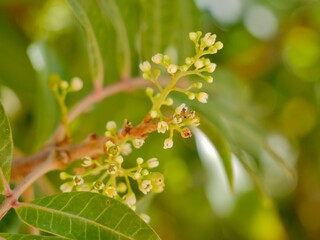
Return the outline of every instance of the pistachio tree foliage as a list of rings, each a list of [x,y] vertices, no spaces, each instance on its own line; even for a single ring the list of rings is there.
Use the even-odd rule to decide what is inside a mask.
[[[253,168],[244,159],[252,153],[244,146],[238,146],[239,140],[230,133],[231,129],[206,104],[209,100],[208,86],[214,82],[213,73],[216,68],[215,55],[224,47],[215,34],[202,32],[195,29],[189,32],[192,21],[186,22],[182,13],[175,20],[187,29],[175,29],[176,36],[167,33],[168,28],[159,28],[152,12],[157,12],[163,22],[168,22],[171,18],[156,11],[167,7],[162,5],[169,4],[171,10],[171,1],[141,1],[141,5],[131,3],[130,7],[139,9],[145,15],[140,27],[136,21],[130,22],[130,15],[121,1],[99,1],[69,0],[68,5],[78,25],[83,27],[90,74],[90,82],[77,76],[67,76],[52,67],[58,59],[48,61],[48,71],[43,71],[34,56],[40,53],[45,58],[42,42],[35,43],[28,48],[31,60],[40,77],[46,80],[39,85],[44,89],[43,102],[48,103],[54,98],[56,109],[42,106],[38,120],[41,133],[36,141],[43,146],[30,156],[13,159],[14,146],[10,124],[2,105],[0,109],[0,192],[0,219],[4,220],[9,219],[13,212],[20,222],[26,223],[30,236],[23,231],[16,233],[0,233],[0,237],[10,239],[161,239],[151,226],[147,208],[151,198],[165,190],[167,176],[173,176],[176,172],[160,168],[163,160],[159,152],[168,151],[195,135],[199,129],[207,136],[216,149],[231,191],[235,189],[232,162],[232,154],[236,154],[258,186],[262,186]],[[77,122],[79,116],[84,114],[91,115],[90,110],[104,100],[116,94],[127,93],[129,97],[134,97],[135,90],[148,108],[145,112],[137,111],[121,121],[113,119],[112,111],[104,108],[105,115],[94,115],[90,124],[103,121],[105,126],[103,131],[83,133],[88,137],[80,138],[82,129],[86,129],[86,123]],[[34,197],[31,189],[36,186],[35,182],[45,175],[49,177],[53,171],[58,193]],[[283,159],[268,146],[259,134],[250,132],[249,136],[259,147],[264,149],[281,165],[290,172]],[[54,111],[59,112],[59,122],[49,139],[46,127],[40,128],[44,118],[49,118]],[[171,40],[178,36],[179,42],[176,46],[176,56],[170,50]],[[186,1],[181,4],[191,13],[194,8],[193,1]],[[68,100],[81,92],[82,98],[77,99],[75,106],[70,106]],[[147,144],[157,145],[157,151],[151,153],[144,150]],[[147,28],[137,37],[136,29],[144,29],[146,24],[155,25]],[[141,41],[140,49],[136,50],[135,42],[137,38]],[[102,30],[113,34],[117,38],[109,38]],[[106,46],[115,51],[106,55]],[[114,105],[120,106],[120,102],[115,100]],[[185,34],[180,36],[179,30]],[[192,54],[186,58],[186,53]],[[53,97],[48,101],[47,96]]]

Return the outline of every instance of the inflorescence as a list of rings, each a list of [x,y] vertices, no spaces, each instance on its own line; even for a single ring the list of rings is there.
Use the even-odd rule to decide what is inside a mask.
[[[195,55],[192,57],[186,57],[184,65],[177,65],[171,62],[170,56],[159,53],[151,57],[152,63],[145,61],[139,65],[143,74],[143,78],[151,81],[155,86],[155,88],[147,88],[146,93],[152,103],[152,107],[142,122],[138,125],[134,126],[126,119],[122,128],[118,130],[116,122],[109,121],[106,126],[104,150],[102,155],[93,157],[87,156],[82,159],[81,167],[75,170],[76,174],[69,174],[61,171],[60,178],[67,181],[61,185],[61,190],[65,192],[70,191],[91,191],[103,194],[121,201],[133,209],[136,209],[136,195],[133,190],[131,184],[136,181],[138,189],[144,194],[151,192],[158,193],[163,191],[165,186],[163,173],[153,171],[159,164],[158,158],[143,159],[142,157],[136,158],[134,167],[126,168],[123,166],[125,161],[129,161],[128,156],[132,152],[132,148],[141,148],[145,142],[148,133],[155,131],[161,134],[168,134],[164,141],[163,149],[173,148],[173,139],[174,131],[178,131],[183,138],[188,138],[192,136],[189,126],[198,126],[201,120],[194,110],[189,110],[185,103],[175,108],[172,114],[167,117],[161,110],[162,106],[172,106],[174,103],[173,99],[169,97],[170,93],[175,91],[183,93],[191,100],[195,99],[202,103],[206,103],[208,98],[208,94],[199,90],[204,85],[200,82],[195,82],[185,88],[178,87],[178,81],[182,78],[192,75],[196,75],[208,82],[212,84],[213,78],[205,73],[211,73],[216,69],[216,64],[211,62],[210,59],[204,56],[214,54],[223,47],[222,43],[216,40],[216,34],[207,33],[201,38],[202,32],[192,32],[188,35],[195,47]],[[168,73],[171,79],[167,86],[163,87],[159,80],[160,73],[163,69]]]

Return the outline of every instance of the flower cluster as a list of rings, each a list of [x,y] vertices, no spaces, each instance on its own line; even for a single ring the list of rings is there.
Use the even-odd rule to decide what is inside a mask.
[[[180,92],[186,95],[189,100],[197,100],[201,103],[206,103],[209,95],[205,92],[199,91],[203,86],[202,82],[197,81],[192,83],[187,87],[181,88],[178,83],[180,79],[192,75],[198,76],[210,84],[214,79],[209,75],[205,75],[205,73],[212,73],[217,65],[204,56],[214,54],[223,47],[222,42],[216,42],[216,35],[208,33],[201,38],[202,32],[193,32],[189,34],[190,40],[194,42],[195,48],[195,56],[186,58],[184,64],[180,65],[173,63],[168,55],[158,53],[152,57],[152,63],[146,61],[138,65],[143,73],[143,78],[149,80],[154,83],[155,88],[147,88],[146,93],[152,102],[152,106],[142,122],[134,127],[131,122],[125,119],[122,129],[118,129],[116,122],[110,121],[106,124],[105,137],[106,141],[104,145],[103,154],[98,156],[92,157],[87,156],[82,159],[81,167],[74,169],[74,174],[69,174],[63,171],[60,175],[60,178],[67,181],[61,185],[61,191],[91,191],[103,194],[121,201],[133,209],[135,209],[136,197],[131,185],[134,183],[141,193],[146,194],[150,192],[158,193],[164,191],[164,177],[162,173],[153,171],[154,168],[158,167],[159,163],[158,158],[152,158],[145,160],[141,157],[137,158],[133,167],[129,164],[130,167],[126,167],[129,161],[128,157],[134,148],[142,148],[149,132],[156,131],[161,134],[168,134],[164,141],[163,149],[167,149],[173,147],[173,139],[174,131],[178,131],[183,138],[188,138],[192,136],[190,126],[199,126],[201,120],[194,110],[190,110],[185,103],[177,107],[172,109],[172,113],[165,115],[162,111],[162,106],[173,106],[174,100],[169,96],[172,91]],[[160,73],[164,68],[171,80],[168,85],[163,87],[159,80]],[[71,84],[75,90],[81,86],[76,78]]]
[[[195,48],[195,55],[192,57],[187,57],[184,64],[181,65],[173,64],[169,56],[158,53],[151,58],[152,63],[145,61],[140,64],[140,68],[143,73],[143,78],[147,79],[154,83],[157,89],[147,88],[146,93],[153,104],[148,116],[157,122],[157,131],[162,134],[168,131],[170,132],[169,137],[164,140],[164,149],[171,148],[173,145],[173,131],[176,130],[180,132],[182,137],[186,138],[192,136],[190,129],[186,126],[198,126],[200,123],[200,119],[195,113],[195,111],[187,111],[188,109],[185,104],[180,105],[175,111],[174,116],[164,116],[161,110],[162,105],[170,106],[174,103],[173,99],[169,97],[169,94],[174,91],[180,92],[186,95],[190,101],[195,99],[202,103],[207,103],[208,99],[208,94],[205,92],[199,91],[204,85],[200,82],[195,82],[184,88],[178,87],[178,81],[182,78],[191,75],[196,75],[203,79],[209,83],[213,83],[213,78],[209,75],[205,75],[205,73],[213,73],[216,67],[216,64],[211,62],[210,59],[204,56],[214,54],[223,47],[222,43],[216,40],[216,34],[207,33],[201,39],[202,33],[200,32],[191,32],[189,35],[190,40],[194,42]],[[161,68],[164,68],[171,78],[170,82],[164,89],[160,84],[159,79]]]
[[[60,172],[60,179],[69,181],[62,184],[60,188],[63,192],[74,191],[90,191],[100,193],[119,200],[126,204],[133,209],[135,209],[136,200],[136,196],[132,189],[131,184],[135,181],[140,191],[144,194],[151,192],[158,193],[164,190],[164,177],[161,173],[152,171],[155,168],[159,166],[159,162],[157,158],[151,158],[145,161],[144,159],[140,157],[136,159],[136,166],[129,168],[125,168],[123,165],[124,160],[132,151],[132,146],[139,148],[143,145],[144,141],[143,139],[136,138],[130,139],[129,137],[125,140],[120,140],[119,141],[116,122],[111,121],[106,124],[106,130],[105,134],[110,140],[106,141],[104,145],[104,155],[94,158],[87,156],[82,159],[81,166],[80,168],[75,169],[76,174],[69,174],[65,172]]]

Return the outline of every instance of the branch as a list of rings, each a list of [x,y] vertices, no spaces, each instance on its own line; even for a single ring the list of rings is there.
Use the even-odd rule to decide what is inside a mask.
[[[114,84],[108,86],[104,88],[99,92],[95,91],[88,95],[77,104],[70,112],[68,116],[69,124],[77,117],[81,114],[86,111],[94,104],[104,99],[105,98],[113,95],[123,91],[129,91],[134,89],[143,88],[152,85],[152,83],[141,78],[135,78],[131,81],[120,81]],[[61,141],[65,134],[66,130],[61,123],[55,132],[48,142],[49,145],[51,145],[60,141]]]
[[[43,175],[50,171],[57,169],[61,166],[58,161],[55,161],[54,154],[54,152],[51,152],[45,161],[39,165],[24,178],[17,186],[1,205],[0,208],[0,220],[3,218],[10,209],[18,204],[18,199],[25,190],[36,180]]]

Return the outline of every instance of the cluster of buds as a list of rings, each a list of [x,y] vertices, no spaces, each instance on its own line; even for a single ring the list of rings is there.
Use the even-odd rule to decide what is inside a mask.
[[[190,130],[189,126],[193,126],[196,127],[200,125],[200,119],[199,117],[194,110],[189,110],[188,112],[188,109],[184,103],[183,103],[175,109],[175,111],[171,118],[168,118],[165,122],[164,120],[158,121],[157,125],[157,129],[158,133],[162,133],[163,134],[167,132],[168,130],[169,134],[169,137],[164,140],[164,149],[172,148],[173,144],[173,140],[174,130],[178,131],[181,135],[184,138],[188,138],[192,136],[191,130]]]
[[[162,173],[153,171],[159,164],[158,159],[154,158],[146,160],[140,157],[136,159],[136,163],[134,167],[128,168],[124,168],[124,162],[128,155],[132,152],[132,148],[141,148],[144,144],[148,133],[152,131],[156,131],[161,134],[165,134],[169,133],[169,135],[164,141],[164,148],[167,149],[173,147],[173,139],[174,131],[178,131],[183,138],[188,138],[192,136],[190,127],[194,126],[197,127],[200,123],[200,119],[194,110],[188,110],[187,104],[182,104],[174,109],[172,109],[172,114],[166,116],[161,110],[162,106],[173,106],[174,100],[169,96],[172,91],[180,92],[186,95],[189,100],[197,100],[201,103],[207,103],[208,98],[208,94],[199,90],[203,87],[203,83],[198,81],[191,83],[188,87],[181,88],[178,83],[180,79],[192,75],[198,76],[207,82],[212,84],[213,78],[209,75],[205,75],[205,73],[212,73],[217,66],[205,55],[214,54],[223,47],[222,43],[216,40],[216,35],[208,33],[201,38],[202,32],[191,32],[189,35],[190,40],[194,42],[195,48],[195,55],[192,57],[187,57],[182,65],[178,65],[172,62],[169,56],[164,54],[158,53],[151,58],[152,62],[145,61],[139,65],[144,77],[154,83],[155,88],[147,88],[146,93],[152,103],[152,107],[141,124],[135,127],[126,119],[122,129],[118,130],[115,122],[111,121],[106,124],[105,136],[107,140],[104,145],[103,155],[95,158],[88,157],[84,157],[81,163],[81,167],[75,171],[75,175],[64,172],[60,174],[61,180],[68,180],[60,186],[62,191],[91,191],[106,195],[119,200],[133,209],[135,209],[136,203],[136,195],[132,189],[131,184],[134,183],[143,195],[151,192],[158,193],[164,191],[164,177]],[[67,91],[76,90],[82,88],[82,83],[77,77],[71,81],[70,87],[66,82],[59,82],[60,86],[53,80],[53,88],[65,89]],[[162,86],[159,80],[160,73],[163,69],[170,76],[171,80],[167,86]]]
[[[76,191],[90,191],[106,195],[106,196],[114,198],[134,209],[136,208],[136,196],[131,187],[132,182],[136,182],[136,185],[143,194],[146,194],[150,192],[158,193],[164,190],[164,178],[163,174],[152,170],[160,165],[157,158],[152,158],[145,161],[140,156],[136,161],[136,166],[129,168],[123,168],[124,158],[132,152],[131,144],[137,148],[141,147],[144,141],[143,139],[136,138],[130,139],[129,136],[126,140],[120,141],[117,135],[117,126],[115,122],[108,122],[106,125],[106,130],[105,134],[110,140],[106,141],[104,145],[104,155],[94,158],[87,156],[81,160],[81,167],[75,169],[76,174],[69,174],[65,172],[60,172],[60,178],[67,181],[62,184],[60,188],[63,192]]]
[[[222,43],[216,40],[216,34],[207,33],[201,39],[202,33],[200,32],[191,32],[189,35],[190,40],[194,42],[195,48],[195,55],[192,57],[187,57],[183,65],[178,65],[173,63],[168,55],[158,53],[151,58],[152,63],[145,61],[140,64],[140,68],[143,73],[143,78],[150,80],[155,84],[157,91],[151,88],[147,88],[146,93],[153,104],[148,116],[155,121],[157,121],[157,131],[162,134],[168,131],[170,132],[169,137],[165,139],[164,144],[165,149],[173,147],[173,131],[175,130],[179,131],[182,137],[187,138],[192,136],[191,132],[187,125],[196,126],[200,125],[200,120],[194,111],[189,111],[185,104],[180,105],[175,111],[174,116],[164,116],[161,110],[162,105],[172,106],[174,102],[172,98],[168,97],[171,92],[176,91],[185,94],[189,100],[197,100],[201,103],[207,103],[208,99],[208,94],[205,92],[199,91],[203,86],[202,82],[197,81],[184,88],[179,88],[178,83],[179,79],[191,75],[196,75],[203,79],[209,83],[213,83],[213,78],[205,73],[212,73],[216,68],[216,64],[211,62],[212,61],[204,56],[211,54],[214,54],[223,47]],[[165,68],[166,72],[170,75],[171,80],[167,87],[163,88],[158,80],[161,68]],[[152,65],[160,65],[160,67],[154,66]]]
[[[49,85],[51,89],[55,94],[62,95],[62,96],[65,95],[70,92],[74,92],[79,91],[83,88],[83,82],[79,77],[75,77],[70,80],[70,83],[66,81],[61,79],[59,75],[54,74],[49,77]]]

